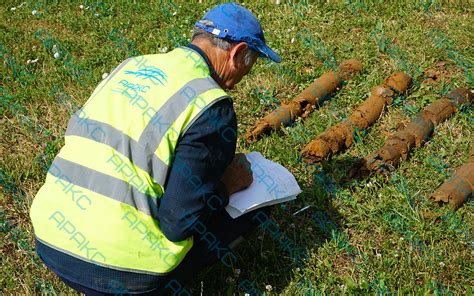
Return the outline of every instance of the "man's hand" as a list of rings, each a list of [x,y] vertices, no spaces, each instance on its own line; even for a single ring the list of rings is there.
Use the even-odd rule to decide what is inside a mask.
[[[227,189],[229,195],[242,190],[250,186],[253,181],[253,174],[251,169],[251,165],[243,153],[236,153],[234,158],[230,165],[227,167],[221,180],[225,185]]]

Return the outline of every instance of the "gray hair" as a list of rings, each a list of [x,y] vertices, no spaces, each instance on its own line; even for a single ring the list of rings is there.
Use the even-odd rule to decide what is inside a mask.
[[[215,46],[226,51],[232,48],[233,42],[223,39],[219,38],[216,36],[198,27],[195,27],[192,36],[191,41],[202,38],[208,40]],[[247,47],[244,58],[244,62],[247,66],[250,65],[251,61],[258,56],[257,52]],[[214,23],[209,20],[200,20],[199,22],[205,26],[214,27]]]

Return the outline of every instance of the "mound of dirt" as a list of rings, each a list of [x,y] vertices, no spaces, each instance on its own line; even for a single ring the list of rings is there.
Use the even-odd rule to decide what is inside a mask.
[[[450,82],[452,76],[458,71],[460,71],[461,70],[453,66],[450,62],[446,61],[440,61],[430,68],[424,71],[424,75],[425,79],[424,79],[423,83],[432,84],[437,84],[441,82],[442,81],[446,82],[444,83]]]

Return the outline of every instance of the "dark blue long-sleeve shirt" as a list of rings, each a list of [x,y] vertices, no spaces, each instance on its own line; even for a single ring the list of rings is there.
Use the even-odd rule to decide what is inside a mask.
[[[220,180],[225,170],[232,160],[235,153],[237,134],[237,127],[236,116],[231,99],[225,99],[216,103],[203,112],[184,134],[178,143],[175,152],[175,156],[172,167],[165,185],[165,192],[161,199],[159,207],[159,217],[160,227],[166,238],[172,241],[180,241],[194,234],[191,226],[198,220],[205,224],[212,211],[221,211],[228,203],[228,194],[224,184]],[[158,279],[154,276],[110,269],[86,262],[58,251],[36,240],[37,253],[49,268],[62,277],[79,284],[103,291],[115,291],[111,285],[111,281],[118,282],[127,287],[145,288]],[[211,73],[215,73],[205,54],[193,44],[187,46],[199,53],[209,66]],[[106,274],[110,280],[103,278]]]
[[[159,211],[160,227],[166,237],[172,241],[180,241],[192,235],[191,226],[198,218],[205,221],[211,210],[220,210],[228,204],[228,194],[224,184],[220,180],[225,170],[232,160],[235,153],[236,135],[236,117],[230,100],[225,100],[217,103],[210,108],[198,119],[186,133],[176,148],[174,160],[164,194],[161,200]]]

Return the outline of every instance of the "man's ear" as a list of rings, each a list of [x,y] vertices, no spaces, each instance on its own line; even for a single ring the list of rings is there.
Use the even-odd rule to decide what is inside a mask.
[[[244,58],[246,51],[248,48],[247,44],[244,42],[238,42],[231,50],[230,55],[232,66],[235,68],[239,68],[245,65]]]

